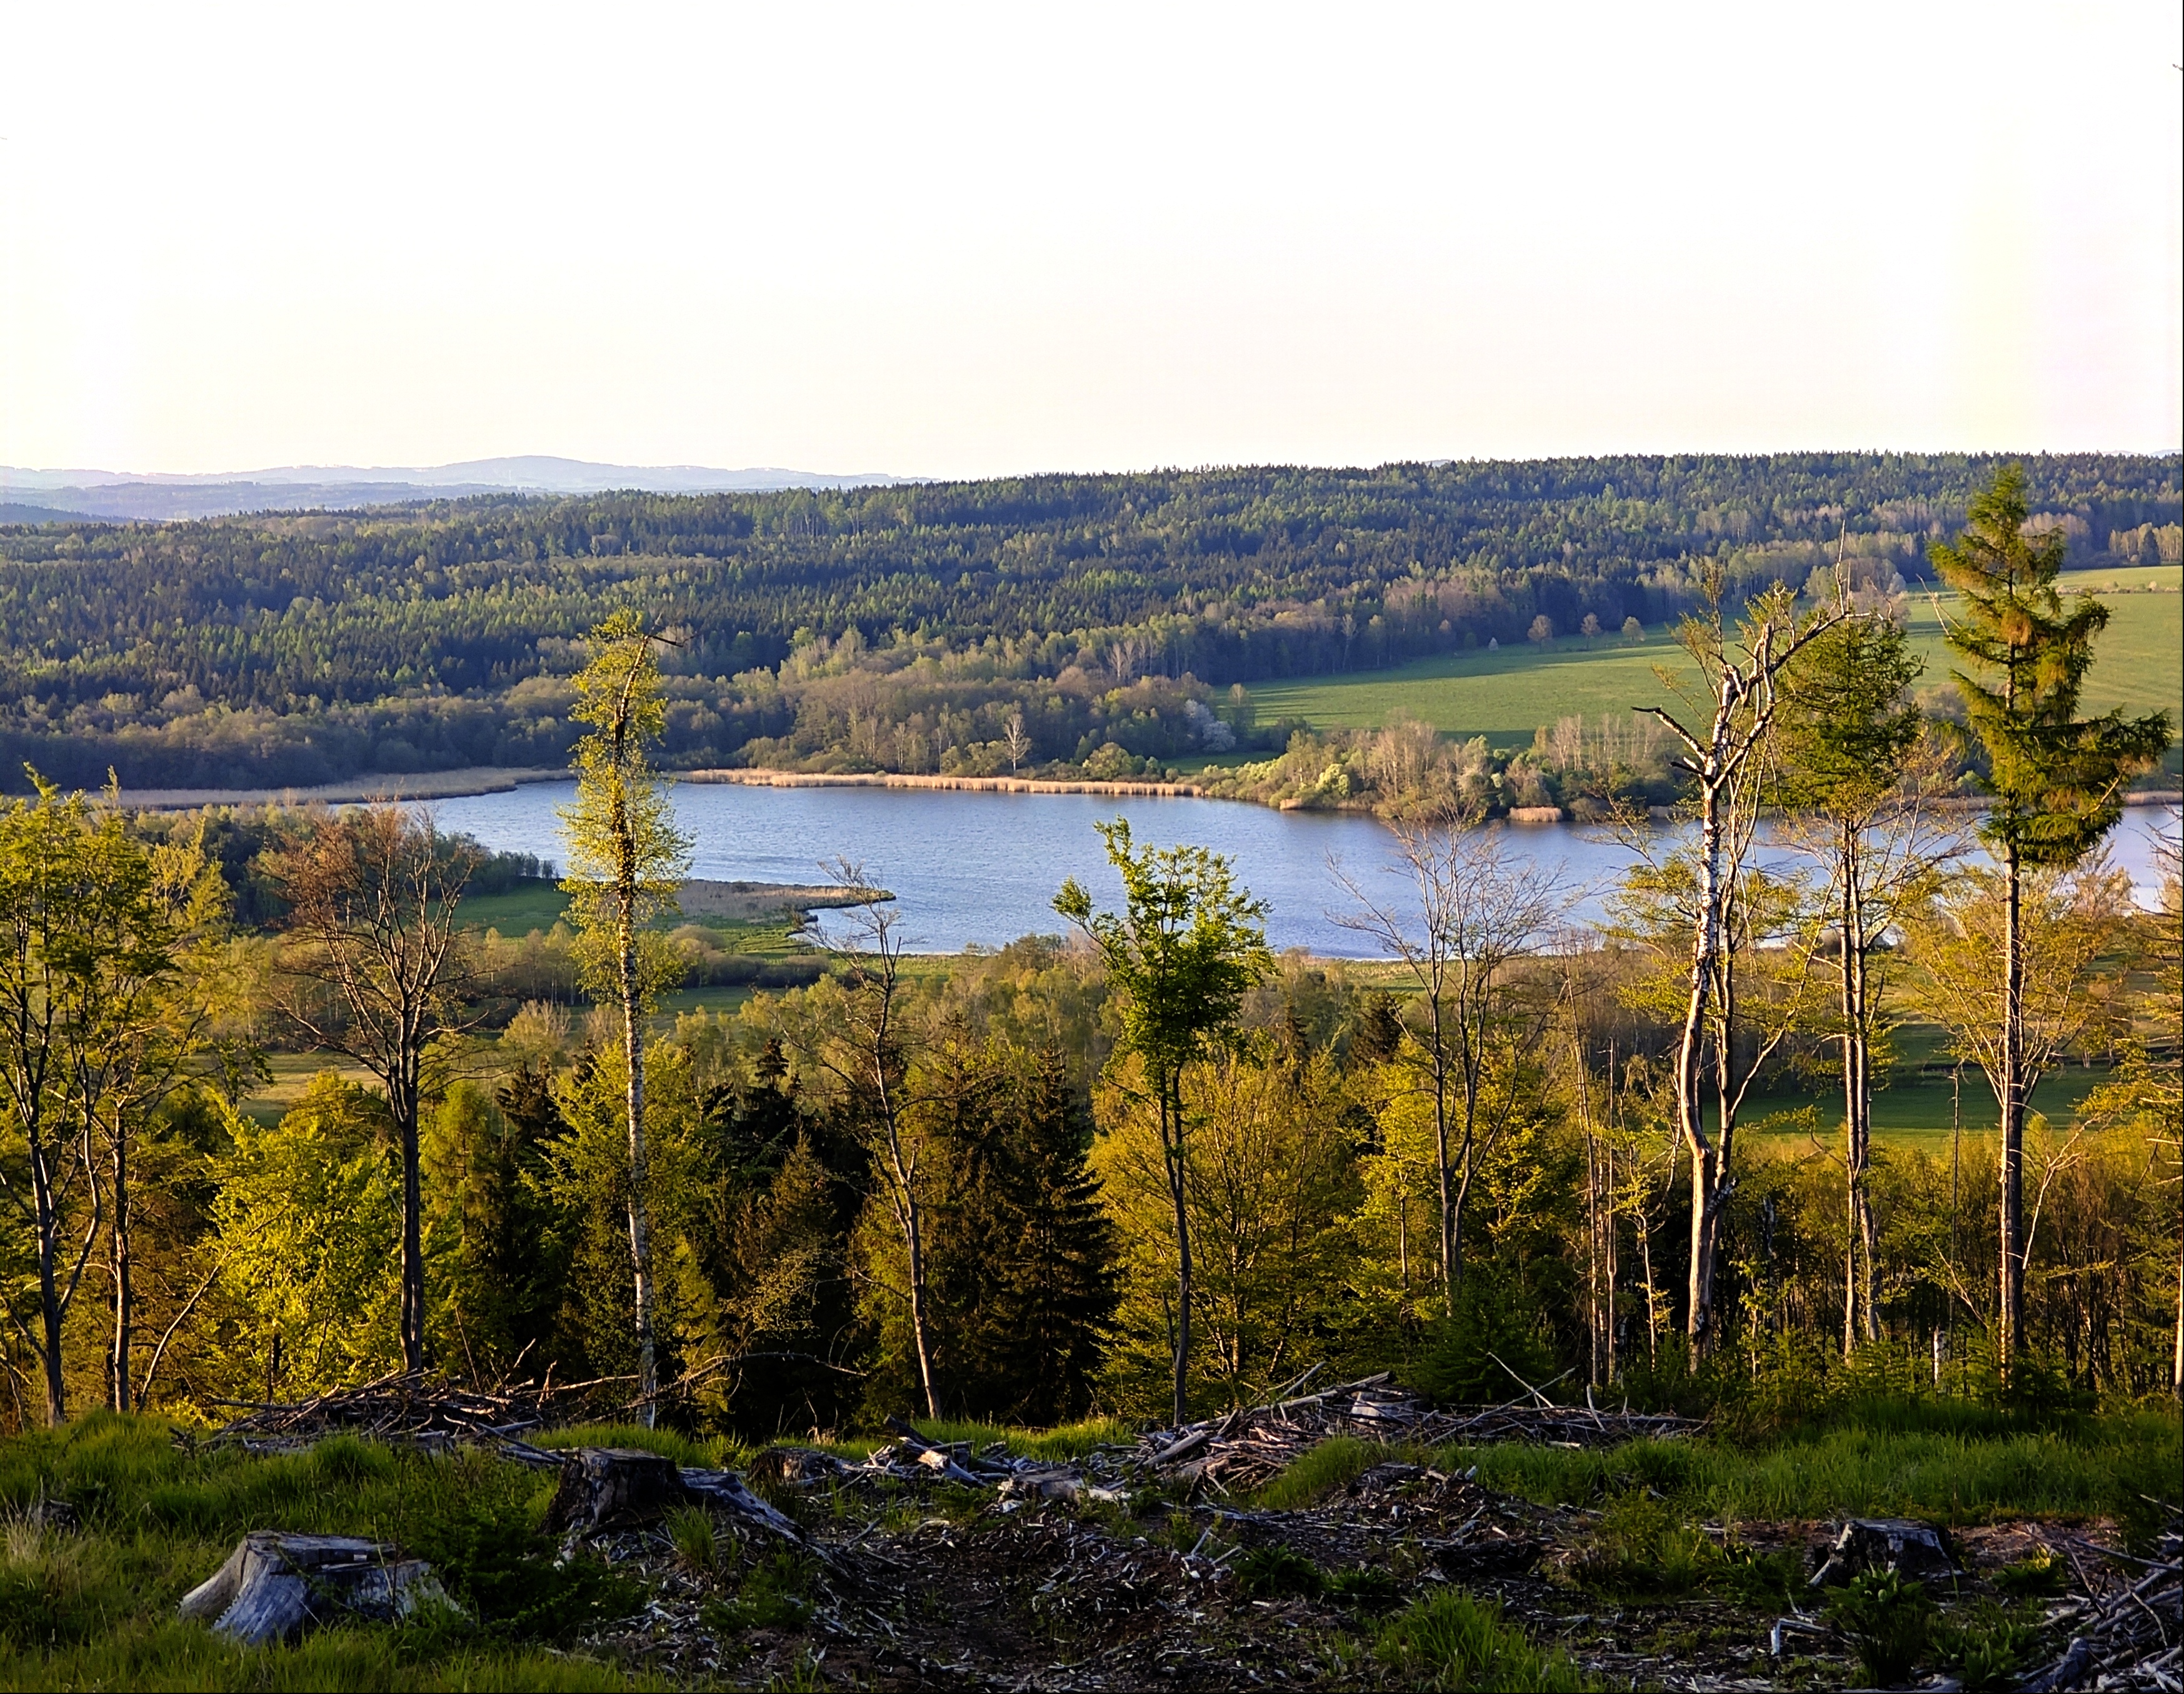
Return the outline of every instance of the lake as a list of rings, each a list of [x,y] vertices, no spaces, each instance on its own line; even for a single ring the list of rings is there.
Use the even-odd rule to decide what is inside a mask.
[[[1325,956],[1367,957],[1374,950],[1332,917],[1348,905],[1329,866],[1333,858],[1361,883],[1396,891],[1387,867],[1393,839],[1378,821],[1356,815],[1278,811],[1251,804],[1189,798],[1138,798],[855,788],[772,788],[687,783],[672,790],[681,825],[695,837],[694,876],[708,878],[805,883],[824,879],[824,864],[844,855],[899,897],[905,933],[916,951],[955,951],[1063,929],[1050,903],[1065,878],[1074,874],[1104,906],[1120,905],[1121,883],[1106,864],[1095,822],[1127,816],[1139,843],[1201,844],[1228,856],[1244,885],[1271,906],[1268,939],[1277,950],[1300,946]],[[526,784],[508,792],[437,800],[430,805],[441,829],[470,834],[488,848],[563,859],[557,809],[571,803],[573,782]],[[1571,925],[1599,918],[1603,893],[1629,862],[1628,850],[1598,832],[1568,826],[1513,827],[1512,839],[1564,868]],[[2134,807],[2114,837],[2115,855],[2152,899],[2153,829],[2173,813]]]

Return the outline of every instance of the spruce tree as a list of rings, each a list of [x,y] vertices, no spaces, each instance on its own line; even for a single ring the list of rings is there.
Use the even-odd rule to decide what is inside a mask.
[[[1953,674],[1989,767],[1984,782],[1993,803],[1980,833],[2004,871],[2006,909],[1998,1004],[2003,1026],[1999,1062],[1990,1077],[2000,1106],[2002,1134],[1999,1211],[2001,1352],[2007,1362],[2020,1345],[2024,1306],[2023,1140],[2026,1098],[2036,1077],[2028,1074],[2021,1035],[2025,990],[2022,886],[2026,868],[2070,867],[2087,855],[2119,819],[2127,782],[2167,750],[2172,727],[2165,710],[2128,721],[2119,711],[2081,720],[2077,709],[2108,610],[2089,594],[2065,605],[2057,586],[2066,547],[2061,530],[2028,533],[2025,472],[2011,465],[1970,503],[1967,527],[1954,543],[1936,543],[1930,551],[1937,572],[1963,601],[1962,613],[1943,622],[1948,645],[1970,663]]]

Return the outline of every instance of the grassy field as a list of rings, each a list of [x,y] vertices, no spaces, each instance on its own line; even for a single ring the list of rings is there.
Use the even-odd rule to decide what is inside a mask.
[[[506,938],[519,938],[537,931],[549,931],[566,914],[569,897],[550,881],[527,881],[503,894],[467,896],[458,909],[463,927],[477,930],[495,930]]]
[[[1536,646],[1528,643],[1423,660],[1400,668],[1329,678],[1261,683],[1251,688],[1251,701],[1261,719],[1300,716],[1316,727],[1374,727],[1403,713],[1455,735],[1485,735],[1496,746],[1529,742],[1536,728],[1572,714],[1597,716],[1664,699],[1655,666],[1680,670],[1681,656],[1666,625],[1649,628],[1643,644],[1630,644],[1618,637],[1565,637]],[[2073,574],[2065,585],[2101,593],[2114,613],[2086,691],[2090,710],[2179,710],[2184,688],[2184,566],[2153,566]],[[1947,683],[1949,666],[1931,599],[1914,596],[1908,609],[1913,647],[1927,663],[1924,685]]]

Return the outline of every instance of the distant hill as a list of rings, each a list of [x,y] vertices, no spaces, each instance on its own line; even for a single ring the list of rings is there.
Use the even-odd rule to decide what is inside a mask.
[[[727,470],[694,465],[638,466],[603,464],[545,455],[526,455],[418,467],[290,466],[224,473],[132,473],[80,469],[41,470],[0,466],[0,495],[35,494],[36,503],[9,502],[5,510],[43,510],[59,516],[90,516],[128,521],[160,521],[213,517],[259,511],[355,509],[491,493],[584,494],[624,490],[666,493],[756,493],[800,488],[829,490],[896,484],[900,479],[878,473],[838,476],[772,467]],[[53,517],[26,516],[0,521],[42,523]]]
[[[0,502],[0,525],[25,524],[30,525],[75,521],[86,515],[80,512],[64,510],[47,506],[15,502]]]
[[[1775,582],[1803,588],[1841,558],[1859,583],[1917,582],[1931,540],[1953,530],[1999,460],[1958,454],[1812,454],[1391,465],[1369,470],[1279,466],[706,494],[632,491],[448,499],[471,482],[429,489],[423,502],[319,519],[237,516],[132,528],[83,520],[0,531],[0,792],[27,761],[59,782],[96,786],[111,767],[130,787],[306,787],[369,774],[559,765],[573,741],[570,677],[599,617],[632,605],[672,637],[664,763],[982,775],[1049,766],[1118,777],[1195,751],[1279,750],[1287,730],[1255,717],[1250,684],[1327,677],[1674,619],[1718,577],[1733,598]],[[2026,460],[2036,522],[2060,531],[2080,568],[2171,566],[2184,555],[2177,455],[2062,454]],[[299,499],[335,484],[255,481],[254,499]],[[441,467],[448,474],[535,474],[506,465]],[[141,484],[173,497],[217,484]]]

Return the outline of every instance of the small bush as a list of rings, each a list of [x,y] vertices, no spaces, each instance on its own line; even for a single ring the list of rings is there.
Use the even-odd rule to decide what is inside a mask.
[[[1380,1630],[1375,1654],[1405,1674],[1417,1686],[1460,1694],[1475,1691],[1507,1691],[1507,1694],[1578,1694],[1591,1686],[1566,1655],[1540,1651],[1518,1629],[1502,1622],[1499,1603],[1482,1602],[1454,1589],[1440,1588],[1418,1599]]]
[[[1669,1596],[1686,1593],[1700,1585],[1712,1546],[1682,1521],[1668,1503],[1642,1488],[1630,1490],[1613,1500],[1602,1513],[1599,1525],[1571,1567],[1573,1575],[1587,1586],[1614,1592]]]
[[[2042,1546],[2025,1559],[1996,1570],[1990,1578],[1996,1588],[2014,1597],[2042,1596],[2055,1594],[2062,1587],[2065,1574],[2064,1563],[2050,1549]]]
[[[1329,1596],[1344,1605],[1362,1612],[1378,1612],[1391,1609],[1400,1599],[1400,1586],[1392,1573],[1383,1568],[1362,1567],[1334,1573],[1326,1580],[1325,1591]]]
[[[1957,1670],[1965,1694],[2008,1694],[2018,1686],[2018,1675],[2028,1650],[2034,1646],[2039,1633],[2036,1618],[2015,1614],[2007,1608],[1986,1602],[1965,1618],[1937,1623],[1931,1634],[1940,1661]]]
[[[1922,1585],[1893,1570],[1864,1573],[1830,1599],[1826,1611],[1831,1621],[1852,1639],[1860,1665],[1871,1684],[1890,1687],[1902,1682],[1926,1649],[1932,1622],[1933,1606]]]
[[[566,1642],[592,1625],[635,1609],[644,1599],[642,1585],[594,1558],[579,1556],[560,1562],[554,1542],[541,1531],[537,1507],[528,1502],[471,1498],[415,1525],[407,1539],[410,1550],[430,1561],[452,1596],[490,1632],[514,1639]]]
[[[1326,1580],[1318,1567],[1286,1547],[1271,1546],[1252,1551],[1239,1560],[1234,1569],[1239,1586],[1246,1596],[1256,1598],[1273,1599],[1293,1596],[1316,1596],[1323,1591]]]
[[[1451,1312],[1409,1374],[1412,1385],[1435,1400],[1451,1403],[1500,1402],[1523,1395],[1518,1376],[1532,1384],[1542,1384],[1555,1374],[1552,1351],[1543,1335],[1541,1322],[1518,1286],[1481,1264],[1468,1270],[1453,1297]]]

